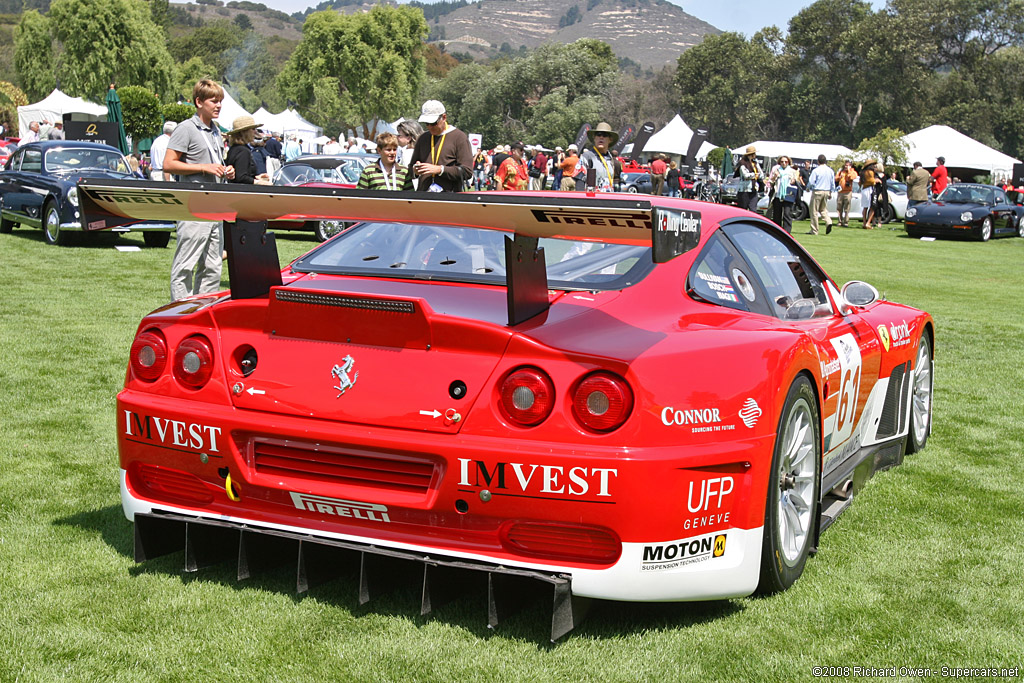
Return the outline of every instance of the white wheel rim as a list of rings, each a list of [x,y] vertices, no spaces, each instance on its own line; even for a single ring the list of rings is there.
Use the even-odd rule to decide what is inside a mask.
[[[912,401],[912,415],[915,440],[919,444],[923,442],[928,433],[930,422],[932,399],[932,365],[929,346],[926,339],[922,337],[915,365],[915,370]]]
[[[321,231],[325,238],[330,238],[343,231],[344,222],[339,220],[326,220],[321,222]]]
[[[59,221],[59,216],[55,210],[48,210],[45,219],[45,227],[47,234],[51,241],[56,241],[59,235],[60,230]]]
[[[799,558],[808,540],[811,527],[811,512],[814,504],[815,472],[815,461],[816,453],[811,410],[805,399],[801,399],[794,405],[782,435],[782,448],[779,461],[778,479],[777,524],[782,553],[788,565],[793,565]]]
[[[982,228],[982,237],[986,240],[990,237],[992,229],[990,219],[986,218],[983,223]]]

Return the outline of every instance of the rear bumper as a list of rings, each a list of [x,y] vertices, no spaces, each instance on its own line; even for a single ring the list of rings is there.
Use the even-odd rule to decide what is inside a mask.
[[[128,226],[122,226],[109,229],[109,232],[160,231],[171,232],[176,229],[176,223],[141,223]],[[79,221],[70,221],[72,222],[61,223],[60,227],[62,231],[84,231],[86,230]],[[94,232],[92,229],[88,231]]]
[[[693,447],[615,448],[375,428],[196,403],[126,390],[117,397],[122,501],[126,517],[162,511],[305,535],[571,576],[574,595],[618,600],[675,601],[736,597],[752,593],[758,580],[765,497],[773,436]],[[612,548],[608,553],[587,555],[591,548]],[[582,555],[563,551],[564,547],[582,548]]]

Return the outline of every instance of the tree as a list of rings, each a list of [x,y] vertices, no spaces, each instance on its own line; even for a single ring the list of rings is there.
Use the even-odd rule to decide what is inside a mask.
[[[182,97],[186,101],[190,101],[194,86],[202,78],[219,78],[214,67],[204,62],[200,57],[196,56],[189,59],[175,69],[175,84],[173,90],[173,95]]]
[[[874,137],[863,139],[857,149],[862,152],[873,154],[886,166],[908,166],[907,154],[910,146],[903,140],[904,134],[901,130],[890,128],[883,128]]]
[[[223,19],[218,19],[172,39],[167,43],[169,51],[178,63],[187,63],[196,57],[213,69],[205,74],[218,80],[222,79],[232,62],[229,51],[243,45],[243,37],[235,24]]]
[[[26,105],[30,102],[24,92],[11,83],[4,81],[0,81],[0,123],[6,131],[16,131],[18,124],[17,107]]]
[[[47,17],[34,10],[24,12],[14,32],[15,42],[14,66],[17,73],[20,86],[30,98],[37,100],[48,95],[55,86],[55,77],[51,60],[53,49],[53,40],[51,32],[51,22]]]
[[[243,31],[247,31],[252,30],[253,26],[251,20],[247,14],[240,13],[235,16],[234,23],[237,27]]]
[[[162,113],[158,96],[153,92],[141,86],[125,86],[118,89],[118,95],[121,101],[124,127],[126,134],[132,138],[133,146],[137,148],[138,144],[142,139],[160,134],[164,119]]]
[[[412,109],[424,74],[423,41],[428,32],[422,11],[407,6],[393,7],[375,5],[367,14],[343,15],[332,11],[311,13],[303,27],[303,37],[278,78],[279,88],[284,96],[292,99],[307,110],[319,125],[347,128],[363,123],[363,138],[375,135],[372,120],[394,118]]]
[[[62,89],[69,94],[94,99],[101,99],[110,82],[142,85],[159,93],[169,93],[172,84],[173,62],[165,47],[162,29],[153,22],[150,10],[144,0],[53,0],[47,21],[29,11],[24,15],[16,42],[16,62],[24,84],[33,96],[46,93],[58,74]]]
[[[180,123],[189,119],[195,114],[196,110],[194,105],[189,104],[169,103],[161,107],[161,115],[164,121],[172,121]]]

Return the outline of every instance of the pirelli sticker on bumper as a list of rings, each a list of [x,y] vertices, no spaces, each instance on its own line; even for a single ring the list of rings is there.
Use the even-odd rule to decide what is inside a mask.
[[[667,543],[644,545],[641,568],[641,572],[664,571],[699,563],[707,562],[721,557],[725,554],[727,533],[719,533]]]

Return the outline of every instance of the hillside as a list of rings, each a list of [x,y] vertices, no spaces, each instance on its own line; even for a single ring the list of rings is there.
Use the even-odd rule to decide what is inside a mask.
[[[680,53],[702,41],[704,35],[720,33],[718,29],[686,13],[679,7],[664,0],[580,0],[573,4],[552,0],[483,0],[435,18],[430,24],[433,39],[445,44],[448,51],[462,51],[473,46],[499,48],[506,42],[513,51],[522,46],[532,49],[545,42],[568,43],[584,37],[598,39],[608,43],[619,58],[628,58],[644,66],[660,67],[675,62]]]

